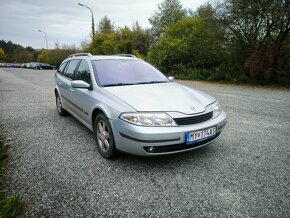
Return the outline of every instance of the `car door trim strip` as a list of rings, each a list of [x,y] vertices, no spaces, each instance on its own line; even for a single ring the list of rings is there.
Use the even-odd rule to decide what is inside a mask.
[[[88,115],[88,112],[87,112],[75,104],[73,103],[62,95],[61,94],[62,98],[63,98],[67,101],[72,105],[85,114]]]

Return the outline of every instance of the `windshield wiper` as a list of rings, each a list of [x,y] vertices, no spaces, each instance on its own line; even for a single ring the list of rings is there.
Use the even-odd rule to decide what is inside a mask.
[[[130,85],[134,85],[134,83],[116,83],[112,84],[108,84],[102,86],[104,87],[108,87],[117,86],[123,86]]]
[[[145,82],[139,82],[134,84],[149,84],[162,83],[167,83],[167,81],[149,81]]]
[[[120,83],[108,84],[102,86],[105,87],[120,86],[135,85],[146,84],[162,83],[167,83],[167,81],[148,81],[146,82],[129,83]]]

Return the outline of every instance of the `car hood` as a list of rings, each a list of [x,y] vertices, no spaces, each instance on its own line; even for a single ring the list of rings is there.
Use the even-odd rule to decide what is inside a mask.
[[[201,92],[181,85],[176,83],[159,83],[157,84],[135,85],[123,86],[105,87],[104,89],[113,95],[117,97],[132,107],[137,111],[157,111],[176,112],[180,112],[186,114],[190,114],[199,113],[205,111],[206,106],[214,102],[215,100],[214,98]]]

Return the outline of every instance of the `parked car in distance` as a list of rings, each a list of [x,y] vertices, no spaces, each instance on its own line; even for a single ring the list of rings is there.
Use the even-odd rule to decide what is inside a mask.
[[[21,66],[21,68],[31,68],[31,63],[22,63]]]
[[[226,115],[218,101],[214,98],[202,92],[174,82],[172,78],[168,78],[150,64],[137,58],[125,56],[94,56],[88,53],[73,54],[63,61],[55,75],[55,87],[56,107],[59,115],[63,116],[68,112],[94,132],[98,151],[104,158],[111,158],[115,156],[117,151],[121,151],[143,156],[152,156],[176,153],[199,148],[216,140],[220,135],[226,124]]]
[[[31,66],[30,68],[38,70],[55,70],[56,68],[56,66],[45,63],[35,62],[31,62]]]
[[[44,63],[41,63],[41,68],[45,70],[55,70],[56,68],[56,66]]]
[[[2,63],[1,62],[0,67],[7,68],[28,68],[42,70],[54,70],[58,68],[56,66],[45,63],[36,62],[32,62],[30,63]]]
[[[37,62],[31,62],[30,64],[30,68],[33,69],[37,69],[37,65],[41,63]]]
[[[20,68],[21,66],[21,64],[19,63],[14,63],[13,66],[15,68]]]

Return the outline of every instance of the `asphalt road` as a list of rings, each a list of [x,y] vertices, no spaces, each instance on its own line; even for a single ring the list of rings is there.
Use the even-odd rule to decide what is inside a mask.
[[[228,116],[228,123],[220,138],[212,144],[201,149],[175,155],[147,158],[138,157],[122,154],[115,160],[105,160],[97,153],[93,133],[71,116],[59,117],[56,110],[53,89],[53,71],[40,71],[21,69],[0,69],[0,131],[11,139],[10,161],[5,184],[10,194],[19,194],[26,203],[25,217],[179,217],[290,217],[290,92],[266,89],[184,82],[185,84],[206,92],[216,97],[221,103]]]

